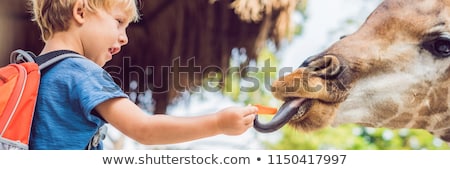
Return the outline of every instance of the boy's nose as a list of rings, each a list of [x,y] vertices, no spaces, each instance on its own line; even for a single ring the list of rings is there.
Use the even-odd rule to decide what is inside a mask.
[[[126,34],[121,34],[119,37],[119,42],[121,46],[122,44],[122,46],[127,44],[128,42],[128,38]]]

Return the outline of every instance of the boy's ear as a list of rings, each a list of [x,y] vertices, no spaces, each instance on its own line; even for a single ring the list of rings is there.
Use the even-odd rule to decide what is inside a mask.
[[[77,0],[74,5],[73,9],[72,13],[73,11],[73,16],[75,21],[79,24],[83,24],[85,21],[85,16],[86,10],[84,0]]]

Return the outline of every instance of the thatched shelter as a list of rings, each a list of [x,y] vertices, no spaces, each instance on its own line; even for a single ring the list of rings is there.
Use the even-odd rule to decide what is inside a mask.
[[[155,113],[164,113],[167,105],[175,98],[180,91],[189,90],[200,85],[205,68],[213,66],[215,71],[224,70],[229,67],[230,56],[232,48],[240,48],[245,49],[247,57],[243,65],[256,58],[258,51],[270,40],[277,44],[290,33],[290,18],[299,0],[141,0],[142,19],[139,23],[131,24],[128,30],[129,43],[122,50],[105,68],[123,88],[126,92],[140,94],[150,90],[155,104]],[[30,16],[26,11],[26,0],[9,0],[0,2],[0,20],[2,24],[0,28],[0,37],[2,41],[0,48],[1,59],[0,64],[6,64],[8,55],[11,50],[18,48],[27,49],[38,53],[44,44],[39,40],[40,35],[36,25],[30,21]],[[137,82],[130,85],[133,80]]]

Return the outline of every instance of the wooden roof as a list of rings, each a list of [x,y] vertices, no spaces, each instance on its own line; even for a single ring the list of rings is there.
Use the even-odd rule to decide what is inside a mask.
[[[244,64],[256,58],[258,51],[266,45],[267,39],[279,44],[280,40],[288,36],[290,31],[290,18],[299,0],[267,0],[263,1],[251,0],[141,0],[142,21],[129,25],[128,32],[129,42],[113,60],[106,65],[105,69],[110,72],[116,82],[123,87],[126,92],[135,92],[142,93],[149,89],[153,91],[152,95],[156,105],[155,113],[165,113],[166,107],[177,94],[184,89],[190,90],[201,83],[202,77],[197,74],[195,77],[181,74],[175,75],[170,72],[177,68],[172,65],[187,66],[189,62],[203,70],[208,67],[213,66],[224,70],[228,68],[232,48],[245,48],[248,57]],[[0,8],[4,8],[0,22],[9,24],[0,28],[2,38],[11,44],[0,49],[0,54],[5,57],[12,49],[19,48],[28,49],[38,54],[43,45],[40,39],[40,35],[36,25],[30,21],[30,16],[25,9],[25,0],[12,0],[6,4],[5,0],[0,3]],[[138,80],[138,84],[129,85],[131,80]],[[194,71],[198,68],[188,68],[190,72]],[[169,73],[166,68],[170,68]],[[1,62],[5,63],[4,58]]]

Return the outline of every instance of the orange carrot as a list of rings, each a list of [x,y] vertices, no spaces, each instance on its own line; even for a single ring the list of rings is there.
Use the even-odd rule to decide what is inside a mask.
[[[268,114],[273,115],[277,113],[277,108],[266,106],[258,104],[254,104],[254,106],[258,108],[258,114]]]

